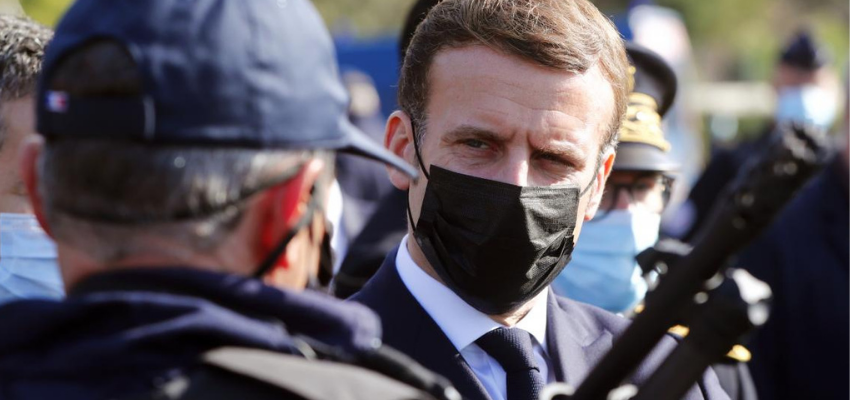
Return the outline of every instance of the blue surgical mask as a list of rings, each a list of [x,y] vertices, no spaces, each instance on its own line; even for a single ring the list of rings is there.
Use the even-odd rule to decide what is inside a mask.
[[[628,311],[638,304],[646,294],[647,284],[635,259],[636,254],[655,244],[658,239],[661,215],[638,208],[634,210],[612,210],[601,220],[584,223],[571,261],[551,285],[558,294],[617,313]]]
[[[828,91],[814,85],[804,85],[782,89],[778,95],[775,118],[778,123],[795,122],[807,122],[827,130],[833,123],[837,113],[836,98]]]
[[[27,298],[45,298],[58,299],[64,296],[63,284],[56,260],[56,250],[54,242],[42,230],[34,216],[26,214],[0,214],[0,304],[16,299]]]

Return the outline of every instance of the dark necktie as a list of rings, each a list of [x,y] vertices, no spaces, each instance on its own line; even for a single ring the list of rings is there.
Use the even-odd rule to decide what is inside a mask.
[[[532,337],[528,332],[518,329],[499,328],[485,334],[477,340],[476,344],[486,352],[502,366],[506,373],[507,393],[507,400],[538,400],[545,383],[535,359]]]

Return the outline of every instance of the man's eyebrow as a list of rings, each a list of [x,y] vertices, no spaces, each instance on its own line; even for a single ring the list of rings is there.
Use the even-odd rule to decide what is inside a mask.
[[[443,136],[443,140],[447,142],[453,142],[462,139],[472,138],[494,142],[504,142],[510,139],[506,135],[497,133],[484,128],[468,125],[461,125],[453,129]]]
[[[566,159],[576,163],[584,158],[584,152],[581,151],[574,146],[569,145],[565,146],[549,145],[550,146],[533,147],[533,153],[536,155],[553,156]]]

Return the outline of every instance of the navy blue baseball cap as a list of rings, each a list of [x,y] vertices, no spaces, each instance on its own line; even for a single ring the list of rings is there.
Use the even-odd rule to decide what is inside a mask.
[[[417,170],[355,128],[347,118],[348,96],[340,80],[332,41],[317,11],[308,0],[77,0],[60,22],[53,40],[47,48],[38,89],[37,129],[47,140],[80,138],[104,140],[126,140],[158,145],[219,146],[267,149],[322,149],[353,153],[381,161],[413,177]],[[124,45],[137,64],[142,81],[142,95],[137,97],[81,97],[50,90],[51,75],[63,58],[86,44],[103,39],[113,40]]]

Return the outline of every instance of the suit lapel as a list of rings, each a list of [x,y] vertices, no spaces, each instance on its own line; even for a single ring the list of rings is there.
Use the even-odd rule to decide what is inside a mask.
[[[410,356],[426,368],[449,379],[466,400],[490,400],[489,396],[459,352],[405,286],[396,269],[395,260],[398,248],[389,253],[383,264],[376,274],[358,294],[354,295],[351,299],[372,308],[381,318],[384,330],[383,339],[386,344]]]
[[[547,330],[547,345],[554,368],[556,380],[571,385],[575,388],[586,376],[594,365],[588,360],[598,360],[610,347],[612,336],[606,331],[601,332],[588,330],[587,326],[593,326],[585,323],[583,316],[572,314],[569,309],[562,306],[554,294],[550,291],[547,299],[548,303]]]

